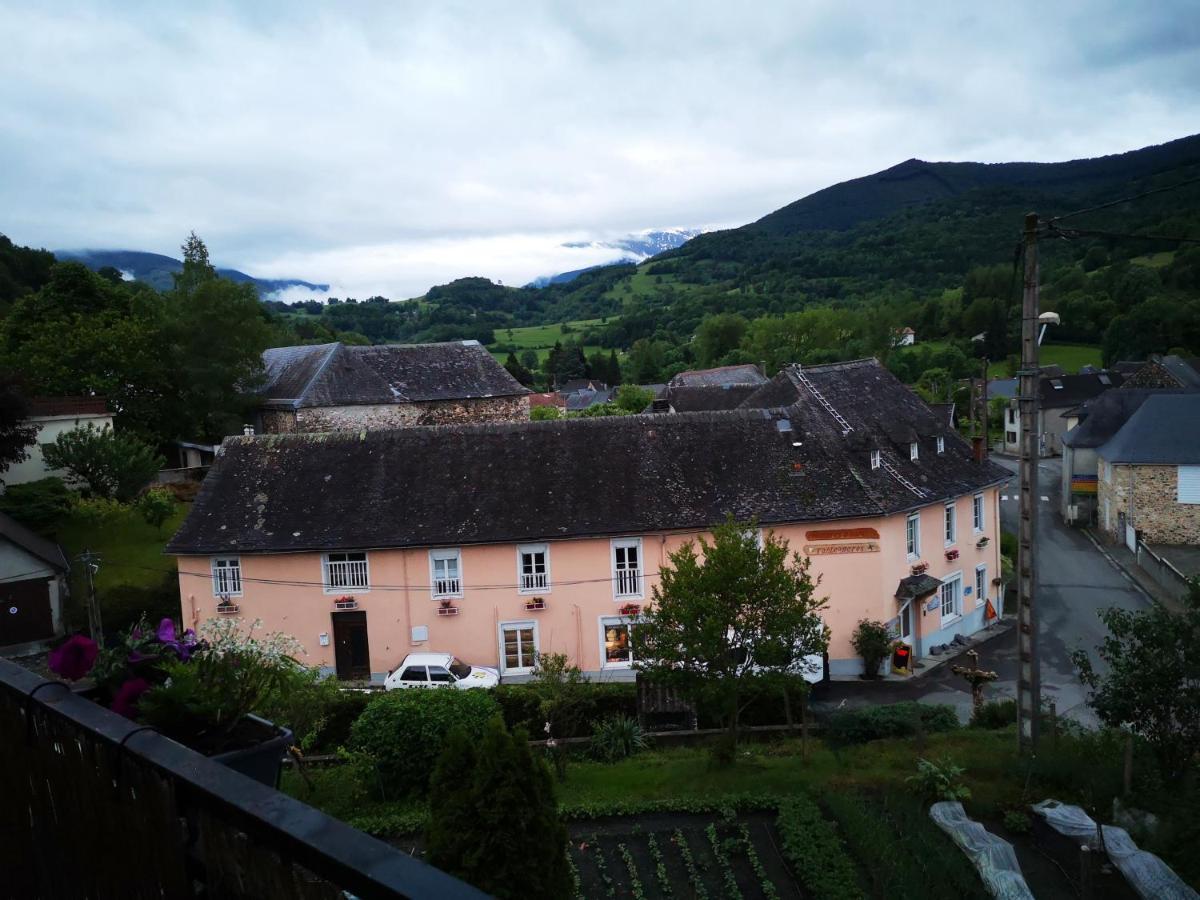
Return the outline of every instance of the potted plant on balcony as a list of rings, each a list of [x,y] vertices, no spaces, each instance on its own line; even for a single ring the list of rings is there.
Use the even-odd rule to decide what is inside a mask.
[[[50,669],[72,681],[91,675],[96,685],[95,698],[112,709],[271,787],[277,783],[282,756],[292,741],[292,732],[253,714],[284,686],[286,678],[300,665],[293,655],[301,649],[292,637],[275,633],[256,638],[257,621],[244,634],[237,619],[215,619],[202,625],[199,636],[189,628],[180,635],[171,619],[163,619],[155,630],[143,621],[124,634],[114,646],[99,651],[92,640],[77,634],[51,654]]]
[[[525,609],[528,611],[536,611],[545,610],[547,605],[544,597],[531,597],[525,604]]]

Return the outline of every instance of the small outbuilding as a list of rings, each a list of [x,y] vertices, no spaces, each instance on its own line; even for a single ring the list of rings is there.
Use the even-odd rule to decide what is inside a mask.
[[[0,647],[4,649],[34,645],[54,638],[63,632],[62,607],[67,591],[68,562],[60,546],[34,533],[10,516],[0,513]]]

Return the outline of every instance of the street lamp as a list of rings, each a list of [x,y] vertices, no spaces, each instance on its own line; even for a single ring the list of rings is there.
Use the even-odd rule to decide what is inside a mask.
[[[1039,314],[1038,321],[1041,326],[1037,344],[1041,345],[1045,335],[1047,327],[1052,324],[1057,325],[1061,324],[1060,316],[1055,312],[1050,311]]]

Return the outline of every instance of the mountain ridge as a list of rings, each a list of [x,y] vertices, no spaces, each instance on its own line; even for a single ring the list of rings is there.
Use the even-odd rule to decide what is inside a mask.
[[[182,261],[164,254],[133,250],[86,249],[53,250],[55,257],[61,260],[78,261],[94,271],[110,266],[159,290],[168,290],[175,284],[172,275],[182,271]],[[240,283],[251,283],[255,285],[263,299],[269,299],[272,294],[290,287],[302,287],[316,291],[329,291],[329,285],[309,282],[296,279],[264,279],[255,277],[235,269],[216,267],[218,276]]]

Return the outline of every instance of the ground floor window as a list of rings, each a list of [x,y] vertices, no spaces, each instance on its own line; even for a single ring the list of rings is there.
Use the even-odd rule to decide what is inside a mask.
[[[987,601],[987,566],[981,565],[976,568],[975,575],[975,592],[976,596],[975,601],[977,606],[982,607]]]
[[[943,622],[949,619],[958,617],[961,613],[962,578],[960,573],[943,580],[940,590],[940,599],[941,613]]]
[[[537,648],[537,630],[536,623],[528,622],[502,623],[500,627],[501,663],[504,674],[528,674],[536,664]]]
[[[630,631],[631,625],[629,619],[622,617],[602,617],[600,621],[601,655],[602,667],[627,667],[633,664],[633,655],[630,640]]]

